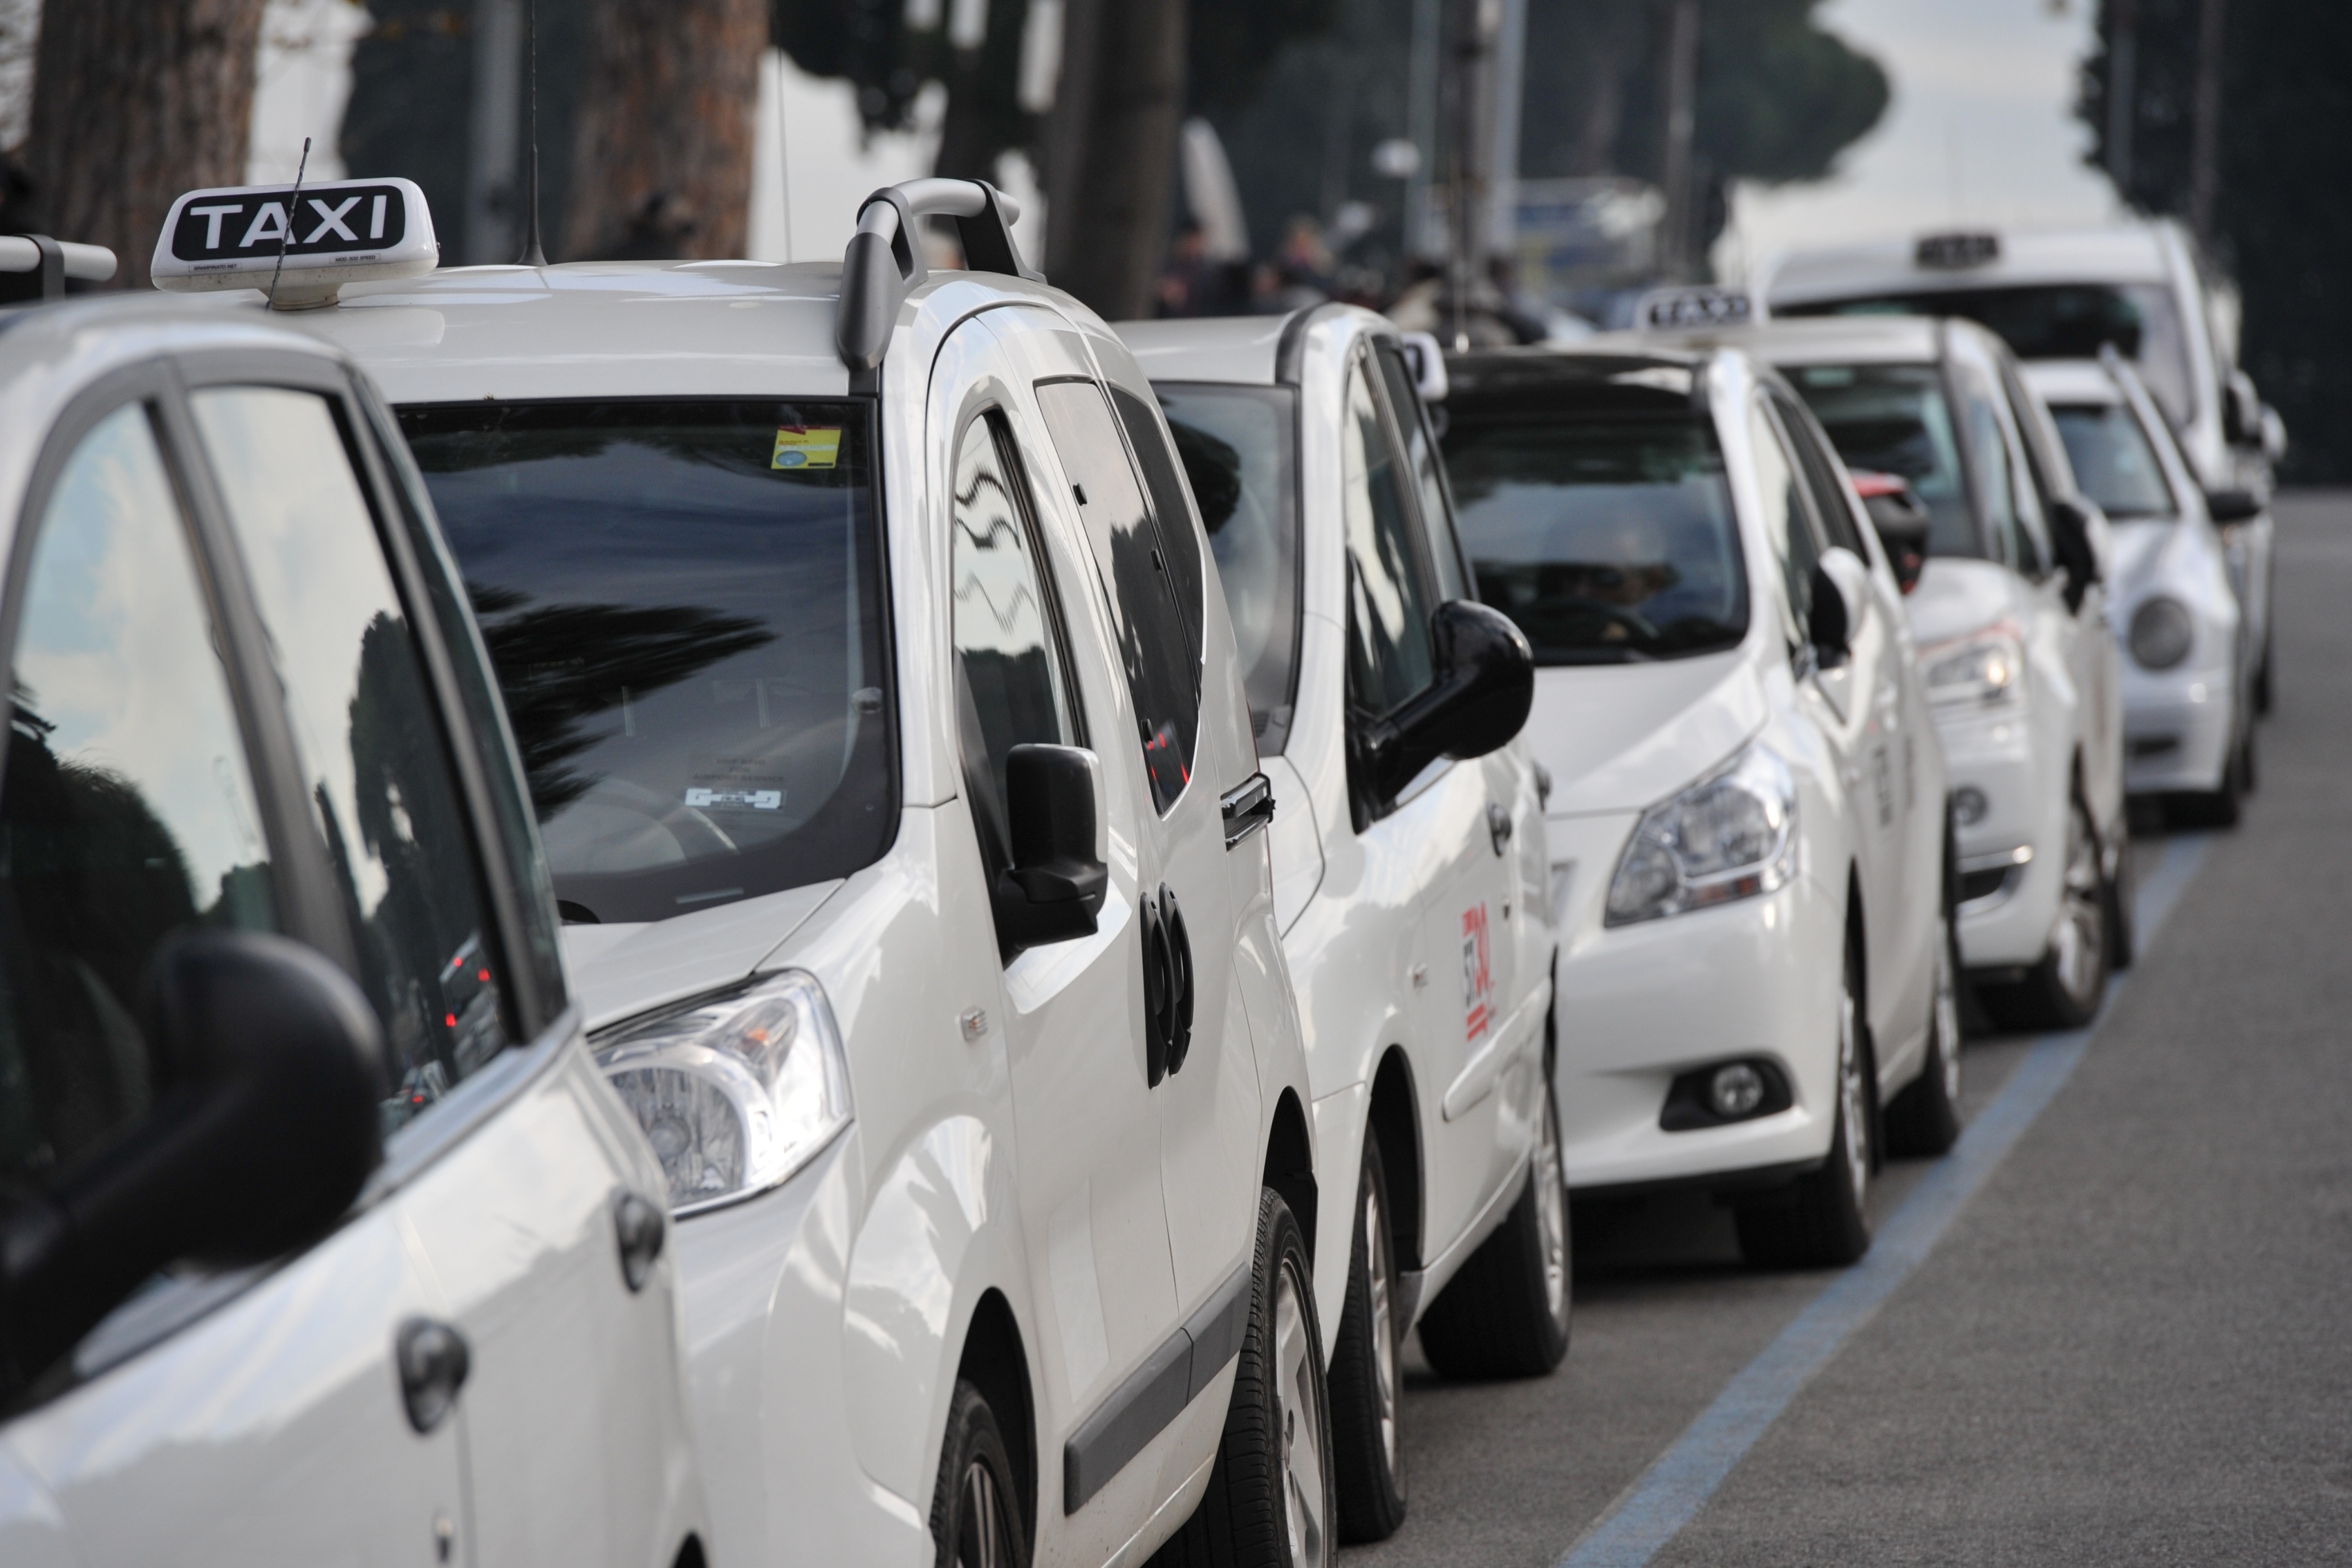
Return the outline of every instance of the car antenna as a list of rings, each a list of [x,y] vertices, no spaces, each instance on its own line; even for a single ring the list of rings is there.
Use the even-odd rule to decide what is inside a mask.
[[[517,265],[543,268],[550,264],[542,247],[540,206],[540,174],[537,107],[536,0],[527,0],[529,162],[527,207],[527,235],[525,247]]]
[[[307,169],[307,158],[311,147],[311,138],[306,135],[298,168],[298,173],[289,202],[278,255],[267,300],[267,309],[277,310],[276,300],[285,258],[299,209],[302,184]]]

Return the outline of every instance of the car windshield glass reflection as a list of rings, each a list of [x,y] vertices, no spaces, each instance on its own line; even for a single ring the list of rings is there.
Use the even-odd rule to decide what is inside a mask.
[[[2106,344],[2136,362],[2152,394],[2176,426],[2185,424],[2193,412],[2187,344],[2168,289],[2154,283],[2127,285],[2062,284],[1890,294],[1856,300],[1773,308],[1779,316],[1898,314],[1957,316],[1978,321],[2002,338],[2021,359],[2095,359]]]
[[[1462,531],[1482,599],[1510,616],[1528,635],[1538,663],[1572,664],[1684,657],[1731,647],[1744,636],[1748,621],[1748,591],[1738,534],[1712,425],[1687,417],[1596,417],[1493,423],[1457,416],[1444,441]]]
[[[1260,752],[1280,752],[1289,724],[1296,657],[1297,598],[1293,463],[1294,394],[1287,389],[1207,385],[1162,385],[1157,389],[1211,542],[1236,640]]]
[[[527,769],[565,918],[574,921],[651,921],[849,873],[881,853],[895,825],[866,404],[651,400],[410,407],[400,416],[478,612]]]
[[[1931,515],[1930,552],[1944,555],[1981,556],[1986,552],[1967,497],[1950,409],[1940,373],[1927,365],[1812,366],[1792,368],[1787,373],[1851,468],[1895,474],[1904,479]]]
[[[2174,517],[2177,512],[2156,452],[2136,416],[2123,405],[2056,406],[2052,411],[2079,483],[2112,521]]]

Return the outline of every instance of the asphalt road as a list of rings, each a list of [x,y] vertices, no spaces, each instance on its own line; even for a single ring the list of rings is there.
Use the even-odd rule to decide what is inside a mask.
[[[2240,828],[2197,840],[2144,833],[2135,849],[2146,895],[2179,895],[2088,1040],[1979,1039],[1963,1058],[1971,1131],[1946,1161],[1890,1163],[1877,1198],[1879,1246],[1853,1272],[1754,1272],[1739,1263],[1727,1216],[1701,1200],[1654,1201],[1633,1214],[1578,1214],[1575,1335],[1568,1364],[1545,1381],[1470,1386],[1442,1384],[1412,1351],[1404,1410],[1412,1511],[1396,1538],[1341,1554],[1346,1568],[1426,1564],[2131,1563],[2352,1563],[2352,493],[2287,497],[2279,507],[2276,709],[2262,731],[2260,788]]]

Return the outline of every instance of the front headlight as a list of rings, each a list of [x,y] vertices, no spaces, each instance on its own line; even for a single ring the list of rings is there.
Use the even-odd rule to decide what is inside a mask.
[[[1795,788],[1788,767],[1772,751],[1755,742],[1717,771],[1644,813],[1620,858],[1608,897],[1603,924],[1612,928],[1773,891],[1790,880],[1795,864]]]
[[[2160,595],[2145,601],[2134,614],[2129,626],[2128,647],[2134,660],[2147,670],[2169,669],[2186,660],[2195,643],[2195,619],[2189,607],[2176,598]]]
[[[2015,700],[2021,688],[2025,661],[2021,638],[2006,624],[1925,649],[1920,657],[1928,700],[1937,706],[2000,706]]]
[[[683,1215],[766,1190],[784,1181],[821,1150],[852,1118],[848,1077],[838,1029],[822,986],[806,973],[787,970],[735,991],[621,1030],[596,1042],[595,1060],[642,1125],[663,1165],[673,1213]]]

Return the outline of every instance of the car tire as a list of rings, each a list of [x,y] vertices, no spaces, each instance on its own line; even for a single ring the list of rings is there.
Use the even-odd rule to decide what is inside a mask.
[[[1863,1026],[1858,952],[1848,944],[1838,1017],[1837,1111],[1825,1163],[1782,1192],[1735,1209],[1736,1232],[1744,1258],[1751,1265],[1770,1268],[1843,1267],[1862,1258],[1871,1241],[1868,1198],[1874,1163],[1870,1141],[1874,1122],[1874,1074]]]
[[[1979,988],[1986,1005],[1998,1026],[2013,1030],[2074,1029],[2087,1025],[2095,1016],[2105,994],[2110,949],[2108,918],[2114,900],[2087,808],[2078,795],[2070,801],[2058,922],[2043,958],[2017,984]]]
[[[1926,1060],[1919,1077],[1895,1098],[1885,1113],[1885,1148],[1891,1156],[1938,1156],[1951,1150],[1961,1130],[1960,1048],[1958,994],[1959,955],[1949,904],[1938,915],[1937,948]]]
[[[2242,742],[2231,747],[2219,788],[2212,792],[2179,795],[2167,797],[2165,815],[2168,826],[2199,828],[2223,828],[2235,826],[2242,818],[2243,797],[2251,792],[2250,766],[2252,759],[2248,745]]]
[[[1398,1269],[1388,1193],[1377,1135],[1368,1131],[1360,1176],[1345,1303],[1328,1376],[1339,1541],[1353,1544],[1384,1540],[1402,1526],[1407,1509],[1401,1440],[1401,1352],[1405,1327],[1398,1319]]]
[[[2273,637],[2266,626],[2263,656],[2253,680],[2253,708],[2258,715],[2267,716],[2273,710]]]
[[[2137,957],[2136,898],[2129,813],[2124,812],[2117,815],[2116,832],[2120,841],[2116,847],[2115,872],[2107,880],[2108,967],[2113,973],[2130,970]]]
[[[1279,1194],[1265,1188],[1261,1194],[1251,1304],[1227,1418],[1204,1496],[1192,1515],[1152,1560],[1164,1568],[1328,1568],[1335,1555],[1333,1458],[1320,1330],[1314,1301],[1311,1267],[1298,1224]]]
[[[1548,1073],[1544,1079],[1538,1142],[1530,1158],[1528,1182],[1501,1225],[1486,1239],[1422,1316],[1419,1327],[1423,1351],[1435,1372],[1452,1380],[1480,1380],[1541,1376],[1555,1370],[1568,1352],[1572,1324],[1571,1225],[1556,1104]]]
[[[1000,1428],[988,1401],[971,1383],[958,1379],[951,1397],[930,1519],[937,1568],[1024,1568],[1030,1560],[1015,1474]]]

